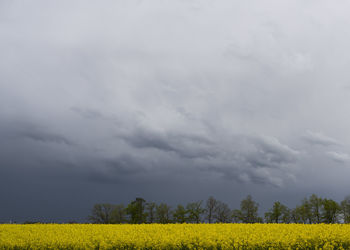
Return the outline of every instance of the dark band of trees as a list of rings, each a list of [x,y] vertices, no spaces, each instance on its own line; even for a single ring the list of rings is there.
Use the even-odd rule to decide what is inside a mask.
[[[92,223],[111,224],[129,223],[133,224],[152,223],[159,223],[163,224],[172,223],[302,223],[306,224],[327,223],[350,223],[350,196],[347,196],[340,204],[331,199],[321,198],[314,194],[307,198],[303,199],[299,205],[292,209],[289,208],[278,201],[274,202],[273,206],[264,214],[264,218],[260,217],[258,213],[259,204],[253,200],[250,195],[241,201],[240,209],[231,210],[227,204],[218,200],[210,196],[206,202],[200,201],[188,203],[186,206],[180,205],[174,208],[164,203],[157,204],[153,202],[147,202],[142,198],[137,198],[125,207],[123,204],[95,204],[89,219]]]

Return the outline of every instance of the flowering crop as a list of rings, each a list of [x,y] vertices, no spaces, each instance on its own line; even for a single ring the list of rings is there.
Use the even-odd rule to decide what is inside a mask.
[[[172,224],[162,225],[158,224],[126,225],[66,224],[44,224],[24,225],[2,224],[0,228],[0,249],[321,249],[350,249],[350,225],[337,224],[331,225],[322,224],[314,225],[292,224]]]

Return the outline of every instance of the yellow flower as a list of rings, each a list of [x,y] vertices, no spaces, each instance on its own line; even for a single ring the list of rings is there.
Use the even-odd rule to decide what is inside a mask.
[[[163,225],[159,224],[139,225],[104,225],[82,224],[67,225],[63,224],[8,225],[2,224],[0,228],[0,249],[20,249],[24,248],[39,249],[62,249],[66,248],[89,249],[120,249],[130,248],[143,249],[147,248],[158,249],[182,248],[193,249],[254,249],[258,248],[269,249],[303,249],[307,248],[320,249],[350,249],[350,225],[329,225],[323,224],[315,225],[293,224],[173,224]]]

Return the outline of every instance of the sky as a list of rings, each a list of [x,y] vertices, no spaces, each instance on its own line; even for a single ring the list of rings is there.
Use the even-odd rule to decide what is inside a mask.
[[[35,1],[4,0],[0,4],[0,222],[35,220],[60,222],[85,221],[95,203],[127,204],[137,197],[143,197],[146,201],[165,202],[173,206],[214,197],[229,204],[231,208],[238,208],[241,200],[249,194],[260,204],[260,213],[265,212],[277,200],[292,208],[312,193],[340,201],[349,194],[350,158],[350,54],[349,1],[299,0],[294,1],[180,0],[52,1],[39,0]]]

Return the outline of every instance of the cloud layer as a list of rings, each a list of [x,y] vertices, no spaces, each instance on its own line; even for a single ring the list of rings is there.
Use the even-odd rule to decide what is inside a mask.
[[[38,216],[40,205],[53,212],[46,217],[61,219],[78,214],[82,206],[90,207],[101,199],[107,200],[119,193],[116,202],[124,202],[138,194],[154,200],[166,198],[169,203],[206,197],[210,193],[224,199],[235,198],[230,204],[237,205],[240,198],[251,192],[262,201],[281,199],[291,203],[312,192],[326,195],[336,191],[339,197],[347,194],[346,177],[350,172],[349,164],[350,120],[348,114],[349,99],[348,46],[350,41],[348,1],[340,1],[331,4],[326,1],[299,1],[284,3],[277,1],[189,1],[135,1],[90,2],[72,1],[24,3],[20,1],[4,1],[0,3],[0,138],[0,160],[2,179],[1,194],[6,203],[1,220],[7,220],[14,214],[21,218],[20,208],[23,204],[14,198],[36,200],[26,216]],[[66,202],[73,205],[62,215],[55,207]]]

